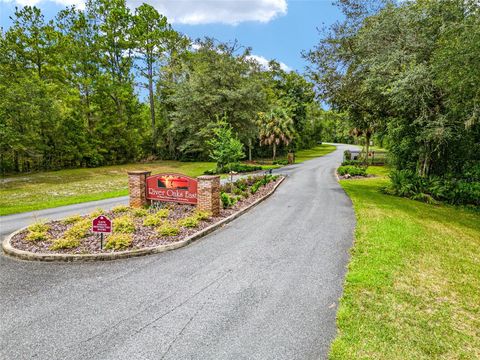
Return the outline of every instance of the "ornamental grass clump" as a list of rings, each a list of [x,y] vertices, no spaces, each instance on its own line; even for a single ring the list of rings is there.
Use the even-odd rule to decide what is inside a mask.
[[[157,228],[157,232],[162,236],[174,236],[178,235],[180,230],[177,224],[165,221],[161,226]]]
[[[59,238],[61,239],[54,240],[53,244],[50,246],[50,250],[70,249],[78,247],[80,245],[80,241],[78,239],[70,238]]]
[[[198,226],[199,222],[198,218],[194,216],[188,216],[190,217],[186,217],[178,221],[178,225],[188,228],[194,228]]]
[[[109,236],[108,237],[104,249],[109,250],[121,250],[127,248],[131,246],[133,240],[133,236],[131,234],[123,233],[117,233]]]
[[[126,215],[117,218],[113,220],[113,231],[119,233],[133,233],[135,230],[135,225],[132,218],[130,216]]]

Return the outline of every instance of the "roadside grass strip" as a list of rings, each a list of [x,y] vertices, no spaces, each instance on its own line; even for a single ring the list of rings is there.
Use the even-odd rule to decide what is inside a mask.
[[[376,178],[341,180],[341,184],[353,202],[357,220],[354,245],[337,316],[338,334],[331,347],[330,358],[335,359],[480,359],[480,213],[474,210],[441,205],[431,205],[415,201],[383,194],[378,190],[389,181],[385,178],[385,168],[370,167],[369,172],[381,176]]]

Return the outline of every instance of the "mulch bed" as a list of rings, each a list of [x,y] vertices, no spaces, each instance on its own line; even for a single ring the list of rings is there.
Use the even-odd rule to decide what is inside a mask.
[[[50,247],[55,239],[61,238],[66,230],[72,226],[63,224],[62,221],[52,221],[45,223],[50,226],[48,232],[49,240],[43,241],[31,241],[25,240],[29,230],[24,230],[15,235],[11,240],[11,245],[15,248],[35,253],[56,254],[84,254],[107,253],[153,247],[174,243],[180,241],[189,236],[243,209],[264,196],[271,191],[280,179],[269,182],[266,186],[261,186],[255,194],[251,194],[246,198],[239,201],[231,207],[226,209],[221,209],[220,216],[207,219],[199,222],[198,226],[194,228],[189,228],[181,227],[178,235],[174,236],[162,236],[158,234],[155,227],[142,225],[144,218],[134,218],[135,230],[133,237],[132,245],[125,249],[116,251],[110,250],[100,249],[100,235],[89,232],[88,236],[82,239],[80,244],[77,248],[69,249],[51,250]],[[169,203],[162,205],[170,210],[167,220],[171,221],[175,221],[191,215],[195,211],[196,207],[192,205]],[[120,217],[125,215],[125,213],[116,214],[111,211],[106,211],[102,214],[110,218],[114,222],[116,217]],[[86,219],[90,217],[87,215],[82,218]],[[105,245],[108,236],[104,240]]]

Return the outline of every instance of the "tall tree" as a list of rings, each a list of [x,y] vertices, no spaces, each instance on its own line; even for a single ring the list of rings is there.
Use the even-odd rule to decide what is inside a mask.
[[[167,21],[166,17],[162,15],[153,7],[147,4],[143,4],[135,10],[135,14],[133,18],[133,24],[132,33],[137,62],[137,66],[140,76],[146,79],[147,83],[145,85],[148,91],[152,140],[152,154],[157,153],[157,132],[154,95],[155,81],[159,74],[158,70],[162,61],[165,61],[170,44],[176,40],[180,35],[171,28]]]

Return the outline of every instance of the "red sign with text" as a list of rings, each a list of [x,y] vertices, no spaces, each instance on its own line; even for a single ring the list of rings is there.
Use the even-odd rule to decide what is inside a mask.
[[[146,178],[146,198],[152,200],[193,204],[197,204],[197,180],[180,174],[158,174]]]
[[[92,220],[92,232],[97,233],[111,233],[112,231],[112,222],[108,217],[102,215]]]

